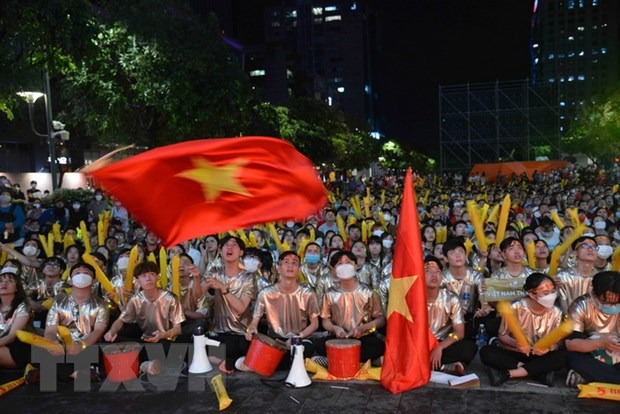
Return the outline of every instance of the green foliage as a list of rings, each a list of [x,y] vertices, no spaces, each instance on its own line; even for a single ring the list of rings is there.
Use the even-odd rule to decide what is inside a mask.
[[[63,84],[64,98],[72,104],[66,110],[67,121],[76,124],[83,121],[87,135],[98,137],[100,141],[120,144],[133,143],[152,147],[197,138],[231,136],[237,136],[248,122],[247,104],[251,97],[248,81],[220,37],[217,19],[212,15],[206,22],[186,10],[179,9],[179,13],[146,13],[147,5],[134,3],[129,10],[142,16],[140,20],[123,9],[128,23],[115,22],[101,25],[99,34],[91,40],[98,51],[97,55],[80,63]],[[159,32],[147,31],[152,27],[162,28]],[[193,40],[189,43],[182,36]],[[133,33],[127,26],[136,29]]]
[[[392,169],[401,170],[410,167],[421,173],[426,173],[435,172],[437,166],[435,160],[432,159],[424,155],[393,140],[387,140],[382,143],[379,158],[379,164],[385,169],[391,170]]]
[[[76,201],[80,201],[81,205],[86,205],[92,201],[93,201],[93,193],[89,190],[83,189],[58,189],[51,193],[48,197],[42,198],[42,207],[50,207],[54,206],[55,202],[60,199],[64,201],[66,206],[71,202]]]
[[[616,87],[609,93],[584,106],[567,134],[562,140],[562,147],[563,151],[571,154],[582,153],[602,164],[610,164],[615,156],[620,155],[620,87]]]

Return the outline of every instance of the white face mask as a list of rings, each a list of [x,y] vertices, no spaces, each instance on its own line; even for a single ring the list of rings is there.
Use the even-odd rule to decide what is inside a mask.
[[[557,297],[557,293],[551,293],[549,294],[544,296],[540,298],[535,299],[538,303],[546,308],[550,308],[549,309],[553,307]]]
[[[595,234],[590,232],[586,233],[585,233],[581,236],[588,237],[593,237],[591,238],[595,237]]]
[[[380,237],[381,237],[384,232],[383,230],[374,230],[372,234],[375,236]]]
[[[37,248],[31,245],[28,245],[23,248],[23,254],[27,256],[33,256],[37,254]]]
[[[75,273],[77,274],[72,275],[72,284],[74,287],[81,288],[85,288],[91,285],[94,278],[90,275],[85,273]]]
[[[291,228],[293,228],[295,224],[295,222],[293,221],[287,221],[286,223],[286,227]]]
[[[128,267],[129,262],[129,258],[127,257],[120,257],[117,261],[117,266],[119,270],[126,270]]]
[[[243,261],[245,269],[249,272],[256,272],[258,269],[260,262],[257,258],[251,257],[247,257],[249,258],[244,258]]]
[[[344,263],[339,265],[336,268],[336,274],[339,279],[343,280],[347,280],[353,278],[355,275],[355,266],[349,263]]]
[[[391,248],[393,244],[393,240],[388,239],[384,239],[383,241],[382,239],[382,245],[387,249]]]
[[[598,230],[604,230],[606,226],[606,223],[603,221],[598,221],[594,223],[594,228]]]
[[[4,266],[0,272],[0,274],[8,273],[12,273],[16,275],[18,274],[18,269],[9,265],[5,266]]]
[[[383,214],[383,217],[385,221],[390,221],[391,217],[391,215],[387,213]]]
[[[613,253],[613,247],[608,245],[599,245],[597,254],[599,258],[607,260]]]
[[[103,195],[96,195],[95,198],[97,201],[101,201],[103,197],[101,196]]]

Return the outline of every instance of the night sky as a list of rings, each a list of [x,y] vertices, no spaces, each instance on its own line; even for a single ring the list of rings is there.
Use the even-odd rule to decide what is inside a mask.
[[[533,1],[521,0],[489,1],[457,0],[388,0],[381,3],[379,18],[381,54],[377,70],[380,75],[378,88],[383,119],[383,130],[387,137],[412,144],[413,148],[437,158],[439,147],[438,114],[438,86],[456,85],[471,82],[492,82],[498,80],[519,80],[529,76],[529,47],[530,21]]]

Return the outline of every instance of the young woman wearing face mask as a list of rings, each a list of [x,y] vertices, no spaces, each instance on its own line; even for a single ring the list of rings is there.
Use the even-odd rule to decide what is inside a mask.
[[[533,349],[532,345],[558,327],[562,321],[562,312],[559,307],[554,305],[557,298],[557,291],[554,279],[542,273],[535,272],[529,275],[526,280],[524,287],[527,296],[511,303],[511,308],[522,330],[530,345],[526,346],[520,345],[503,319],[499,331],[499,346],[491,345],[483,347],[480,351],[480,357],[482,362],[489,367],[489,376],[492,386],[498,386],[512,378],[531,377],[548,386],[553,386],[554,380],[554,372],[566,366],[566,352],[560,349],[561,344],[557,343],[546,349]]]
[[[300,267],[300,270],[308,284],[312,289],[316,288],[318,281],[325,267],[321,260],[321,246],[317,243],[311,242],[306,245],[304,252],[303,261]]]
[[[264,256],[263,256],[258,248],[249,247],[244,250],[244,253],[242,259],[243,268],[248,272],[254,275],[254,277],[257,293],[263,289],[271,284],[271,281],[262,274],[262,260]]]
[[[570,369],[566,381],[566,385],[574,387],[579,383],[594,382],[620,384],[620,333],[620,272],[604,271],[594,275],[592,283],[592,292],[576,299],[571,305],[568,312],[569,317],[573,322],[574,329],[573,334],[565,341],[568,352],[568,365]]]
[[[378,294],[367,285],[359,283],[357,279],[355,269],[357,258],[350,251],[340,251],[333,256],[330,261],[334,266],[339,283],[329,288],[324,296],[321,309],[322,326],[329,334],[316,340],[315,344],[317,355],[326,356],[326,341],[332,339],[354,338],[361,341],[360,362],[378,359],[384,354],[385,344],[378,336],[376,331],[385,325],[385,319]]]
[[[6,244],[0,243],[0,249],[5,252],[6,252],[9,257],[14,257],[21,263],[22,267],[20,274],[24,288],[28,291],[37,285],[39,279],[38,272],[41,267],[42,262],[39,256],[42,250],[39,241],[34,239],[30,239],[25,242],[20,252]]]

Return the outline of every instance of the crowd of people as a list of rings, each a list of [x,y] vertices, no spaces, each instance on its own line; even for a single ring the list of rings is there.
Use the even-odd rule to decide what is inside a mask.
[[[326,343],[332,339],[357,339],[361,346],[360,361],[381,365],[385,346],[386,318],[403,180],[398,174],[371,178],[327,178],[330,204],[304,219],[262,224],[221,234],[210,234],[172,246],[161,246],[159,236],[135,220],[118,201],[97,188],[88,204],[41,194],[34,181],[26,194],[0,176],[0,368],[22,368],[30,361],[30,345],[17,340],[17,330],[30,330],[62,344],[58,326],[68,327],[74,342],[63,351],[73,356],[92,345],[128,341],[163,344],[165,350],[174,342],[190,342],[198,326],[225,345],[225,353],[209,356],[223,373],[252,370],[244,361],[250,345],[260,333],[289,347],[294,337],[303,340],[305,356],[326,365]],[[619,166],[606,171],[593,166],[582,168],[569,164],[565,169],[532,176],[496,177],[497,182],[455,174],[417,176],[415,180],[431,340],[430,359],[432,369],[462,375],[479,351],[480,360],[488,367],[491,384],[497,387],[511,378],[530,377],[552,386],[557,373],[565,373],[568,387],[587,382],[620,383],[620,213]],[[570,335],[548,344],[543,340],[568,318],[572,324]],[[155,376],[158,364],[142,352],[140,370]],[[82,373],[69,368],[57,371],[69,379],[86,373],[97,379],[96,372]],[[96,277],[102,271],[113,289]],[[169,276],[177,271],[179,279],[177,288]],[[489,336],[483,339],[477,334],[482,325]],[[54,244],[44,245],[50,234],[56,235]],[[510,304],[508,313],[499,306],[507,300]],[[507,213],[505,226],[499,211]],[[472,221],[471,211],[481,215]]]

